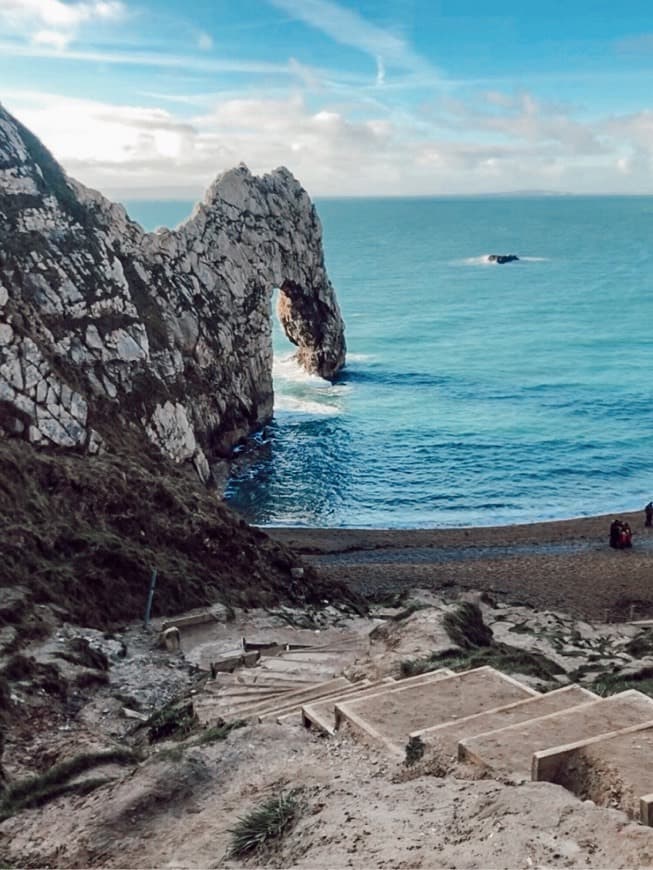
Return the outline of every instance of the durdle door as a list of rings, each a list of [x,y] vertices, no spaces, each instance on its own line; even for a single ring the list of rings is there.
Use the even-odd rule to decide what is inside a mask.
[[[177,229],[146,233],[120,207],[69,178],[38,139],[0,107],[0,428],[35,445],[55,445],[96,453],[128,426],[144,435],[176,462],[192,462],[201,478],[209,480],[211,458],[227,455],[235,443],[270,419],[273,405],[270,299],[273,287],[280,287],[279,316],[288,336],[298,346],[297,359],[312,373],[331,379],[345,362],[344,326],[332,286],[325,271],[320,224],[309,196],[285,168],[257,178],[243,165],[219,176],[189,219]]]

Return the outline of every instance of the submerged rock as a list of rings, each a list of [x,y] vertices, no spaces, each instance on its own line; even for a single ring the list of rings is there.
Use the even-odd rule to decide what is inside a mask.
[[[144,232],[120,206],[69,178],[37,138],[0,107],[0,430],[38,445],[76,448],[93,454],[118,441],[124,426],[136,427],[175,462],[192,462],[203,480],[210,478],[210,459],[227,455],[236,442],[271,418],[273,404],[270,302],[273,288],[279,287],[279,316],[289,338],[298,346],[297,359],[308,371],[331,379],[345,361],[344,326],[331,283],[325,271],[320,224],[309,196],[284,167],[258,178],[242,165],[219,176],[188,220],[174,231]]]

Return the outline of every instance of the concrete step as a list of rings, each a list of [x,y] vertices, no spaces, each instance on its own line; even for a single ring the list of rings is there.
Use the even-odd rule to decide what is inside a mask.
[[[281,661],[297,663],[310,665],[315,664],[321,665],[325,662],[329,662],[350,661],[351,655],[344,655],[342,651],[334,650],[318,651],[310,650],[312,651],[292,652],[284,653],[278,657]]]
[[[431,682],[400,685],[359,700],[346,701],[336,705],[336,720],[347,724],[353,731],[384,746],[393,755],[403,757],[406,744],[412,732],[508,704],[512,702],[538,696],[537,692],[514,679],[486,666],[450,676],[442,676],[435,674]]]
[[[258,721],[261,722],[272,719],[278,722],[283,719],[288,720],[295,719],[298,723],[301,722],[301,716],[303,703],[295,701],[288,702],[284,697],[279,699],[278,706],[265,712],[258,717]],[[359,692],[364,688],[370,686],[370,680],[363,680],[356,683],[352,683],[349,687],[325,692],[316,697],[321,700],[339,697],[348,697]]]
[[[532,761],[532,780],[537,781],[549,781],[563,786],[583,799],[590,799],[599,806],[616,806],[630,817],[646,825],[653,826],[653,770],[651,766],[653,755],[653,720],[647,723],[635,725],[609,733],[534,753]]]
[[[468,760],[496,770],[522,777],[530,777],[533,753],[563,745],[571,734],[580,741],[653,720],[653,699],[635,690],[629,690],[603,699],[587,702],[567,710],[550,714],[462,740],[458,745],[458,755],[461,760]]]
[[[244,704],[250,705],[258,701],[265,701],[271,698],[283,698],[283,696],[294,689],[257,689],[255,688],[243,691],[236,689],[226,688],[222,692],[210,695],[199,696],[201,700],[209,704],[215,704],[216,700],[229,705]]]
[[[328,734],[334,734],[339,724],[336,708],[341,699],[335,698],[314,702],[304,706],[302,710],[304,726],[309,727],[315,727]],[[374,688],[365,689],[356,696],[355,700],[376,694],[384,688],[404,688],[429,682],[436,676],[451,676],[454,672],[444,667],[424,674],[398,680],[391,677],[386,677],[379,681]],[[341,700],[354,700],[353,696]]]
[[[202,694],[206,696],[221,696],[226,690],[243,691],[277,691],[294,690],[314,684],[317,680],[301,680],[281,678],[276,678],[264,672],[261,679],[257,679],[255,674],[252,682],[244,680],[234,680],[230,682],[215,679],[207,681],[202,688]]]
[[[308,674],[333,670],[342,671],[343,665],[342,660],[334,657],[326,657],[309,662],[288,659],[285,657],[271,658],[261,657],[259,663],[259,667],[271,673],[275,673],[280,675],[295,674]]]
[[[283,698],[290,705],[295,703],[301,705],[332,691],[339,691],[352,685],[349,680],[343,677],[332,679],[284,693]],[[266,701],[256,702],[243,706],[238,706],[237,711],[238,717],[247,719],[256,718],[271,710],[276,709],[279,705],[278,700],[273,699]],[[201,706],[197,708],[198,718],[202,724],[212,723],[221,717],[226,718],[231,712],[229,708],[219,703],[219,698],[215,698],[213,705]]]
[[[456,756],[458,742],[463,739],[563,710],[594,700],[598,700],[598,696],[588,690],[576,685],[571,685],[550,692],[479,713],[425,729],[412,732],[410,737],[427,752],[437,750],[448,756]]]
[[[336,704],[346,700],[356,700],[378,693],[381,688],[392,685],[396,687],[397,681],[390,676],[373,683],[367,687],[358,689],[355,693],[347,693],[333,696],[326,699],[321,699],[302,706],[301,715],[304,726],[310,728],[315,728],[330,735],[335,734],[336,729],[335,710]]]

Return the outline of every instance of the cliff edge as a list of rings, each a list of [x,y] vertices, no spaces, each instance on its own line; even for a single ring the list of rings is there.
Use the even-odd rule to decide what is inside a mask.
[[[344,362],[343,322],[324,267],[319,220],[307,194],[285,168],[258,179],[243,166],[219,176],[189,220],[176,230],[145,233],[120,207],[69,178],[38,139],[0,107],[0,539],[3,557],[0,592],[13,585],[25,596],[27,617],[0,610],[0,657],[20,646],[20,635],[30,635],[36,605],[57,606],[59,617],[99,627],[139,617],[151,569],[159,570],[154,614],[174,612],[220,600],[233,606],[266,606],[354,600],[342,585],[324,582],[288,549],[240,520],[203,484],[212,478],[211,464],[272,415],[271,290],[279,286],[283,322],[306,369],[330,378]]]
[[[285,168],[257,178],[244,165],[220,175],[187,221],[174,231],[144,232],[120,206],[69,178],[40,141],[0,106],[0,430],[36,445],[72,448],[92,454],[120,444],[125,427],[138,430],[175,462],[192,462],[203,481],[211,479],[211,459],[228,455],[231,447],[270,418],[273,405],[271,326],[271,290],[279,287],[279,317],[289,338],[298,346],[297,359],[309,371],[331,379],[345,361],[344,326],[324,264],[320,224],[309,196]]]

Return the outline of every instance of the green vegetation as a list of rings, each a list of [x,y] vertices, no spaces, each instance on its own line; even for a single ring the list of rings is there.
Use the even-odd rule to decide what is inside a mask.
[[[192,745],[200,745],[207,744],[226,739],[229,734],[234,730],[244,727],[247,723],[243,720],[237,720],[229,723],[224,722],[218,725],[210,727],[204,730],[193,743]]]
[[[4,676],[0,675],[0,715],[4,711],[11,709],[11,694],[8,681]]]
[[[454,611],[450,611],[445,614],[443,621],[444,628],[452,641],[463,649],[475,649],[479,647],[490,647],[493,642],[493,632],[484,622],[481,610],[476,604],[469,602],[462,602]]]
[[[192,702],[186,702],[172,701],[153,714],[143,725],[148,729],[147,735],[149,743],[153,743],[168,739],[180,740],[187,736],[198,726],[199,720],[194,710]]]
[[[464,602],[454,610],[445,614],[444,625],[449,637],[462,649],[451,649],[440,652],[435,652],[422,659],[406,660],[401,663],[401,675],[405,677],[417,675],[445,667],[455,670],[464,670],[487,665],[502,671],[534,676],[547,681],[553,680],[556,674],[564,673],[564,669],[541,653],[523,650],[506,644],[494,641],[491,629],[485,625],[480,607],[472,603]]]
[[[158,570],[153,616],[178,612],[220,601],[236,607],[264,607],[321,605],[323,598],[357,607],[358,599],[342,585],[320,579],[308,565],[302,583],[291,583],[290,566],[297,561],[288,550],[238,518],[192,475],[166,459],[136,431],[112,424],[106,428],[109,449],[101,456],[87,457],[71,452],[38,450],[17,439],[0,440],[0,525],[4,526],[1,588],[21,585],[30,593],[23,620],[26,627],[34,604],[52,604],[64,609],[70,621],[104,630],[143,615],[152,567]]]
[[[612,672],[606,672],[596,676],[591,686],[592,691],[601,696],[612,695],[627,690],[634,689],[653,697],[653,667],[648,666],[635,673],[624,675]]]
[[[508,673],[515,673],[532,676],[548,681],[553,680],[556,674],[564,673],[564,669],[541,653],[526,651],[501,643],[495,643],[491,646],[466,651],[446,650],[440,653],[433,653],[422,659],[406,660],[401,663],[401,676],[405,677],[417,675],[445,667],[455,670],[465,670],[483,666],[489,666]]]
[[[653,630],[648,629],[629,641],[624,648],[628,654],[636,658],[642,658],[646,656],[653,656]]]
[[[24,809],[42,805],[64,794],[84,794],[111,780],[107,778],[92,778],[76,782],[69,782],[74,778],[87,771],[97,767],[112,764],[126,765],[139,763],[139,756],[131,750],[122,747],[105,751],[82,754],[54,766],[44,773],[21,780],[8,786],[0,801],[0,822]]]
[[[418,611],[429,608],[431,606],[418,600],[409,604],[396,614],[392,615],[391,620],[395,622],[403,621]]]
[[[405,758],[404,762],[406,766],[412,766],[422,759],[424,755],[424,745],[421,738],[410,736],[405,748]]]
[[[240,819],[235,827],[228,832],[232,835],[231,847],[228,854],[228,858],[240,858],[250,855],[279,842],[284,835],[296,822],[300,813],[299,790],[295,789],[291,792],[281,793],[272,797]]]
[[[50,695],[65,699],[67,695],[67,683],[61,676],[55,664],[38,662],[32,657],[28,657],[16,652],[8,661],[0,675],[8,683],[22,681],[30,681],[34,689],[40,689]]]

